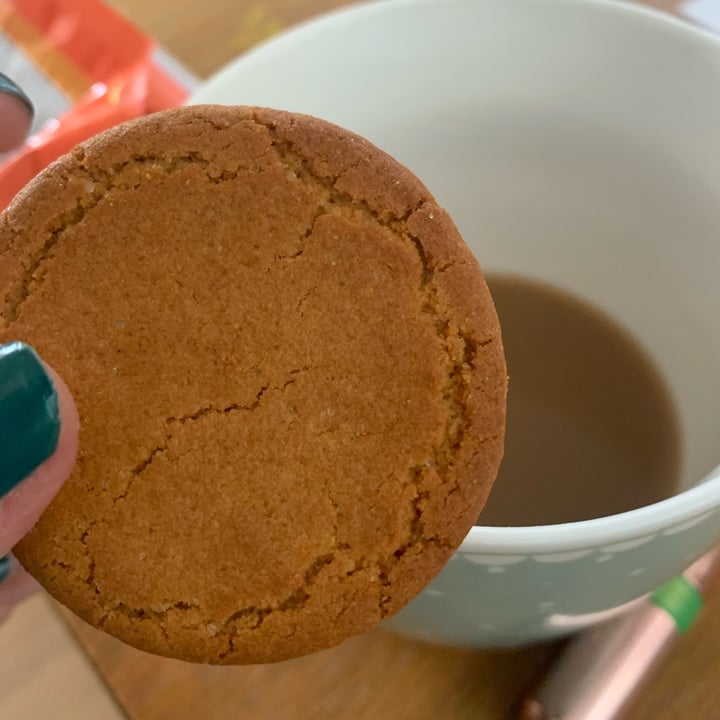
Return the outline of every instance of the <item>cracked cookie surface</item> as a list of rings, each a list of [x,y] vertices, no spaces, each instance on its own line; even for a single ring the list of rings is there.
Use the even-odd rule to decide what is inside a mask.
[[[81,419],[80,453],[74,474],[15,554],[52,595],[90,623],[144,650],[198,662],[250,663],[280,660],[331,646],[397,612],[433,578],[463,539],[486,500],[502,455],[506,376],[497,317],[479,267],[447,215],[413,174],[363,139],[315,118],[263,109],[198,106],[171,110],[120,126],[87,142],[46,170],[20,194],[0,219],[0,342],[18,338],[33,344],[74,390]]]

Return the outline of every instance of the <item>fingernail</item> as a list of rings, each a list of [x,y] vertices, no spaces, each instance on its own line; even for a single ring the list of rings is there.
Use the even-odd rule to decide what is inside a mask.
[[[32,102],[30,99],[19,86],[4,74],[0,72],[0,92],[4,92],[12,95],[16,97],[24,103],[28,109],[31,115],[34,115],[34,107]]]
[[[2,583],[10,574],[12,567],[10,556],[6,555],[0,559],[0,583]]]
[[[6,494],[53,454],[57,446],[60,430],[60,418],[57,394],[52,381],[35,351],[29,346],[19,341],[0,346],[0,497]]]

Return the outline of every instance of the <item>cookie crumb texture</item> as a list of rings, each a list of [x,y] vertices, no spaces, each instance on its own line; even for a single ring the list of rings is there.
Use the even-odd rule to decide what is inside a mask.
[[[17,197],[0,221],[0,342],[18,338],[30,343],[63,375],[76,397],[82,422],[80,455],[75,472],[33,531],[15,549],[20,560],[56,598],[90,623],[143,650],[197,662],[252,663],[280,660],[328,647],[396,612],[432,579],[462,540],[486,499],[501,457],[506,376],[497,320],[481,271],[446,214],[412,174],[365,140],[318,119],[263,109],[199,106],[171,110],[120,126],[86,143],[48,168]]]

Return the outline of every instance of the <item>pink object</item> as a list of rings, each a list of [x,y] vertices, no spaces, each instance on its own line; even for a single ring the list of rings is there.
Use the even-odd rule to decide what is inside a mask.
[[[534,697],[526,700],[520,715],[520,720],[620,720],[629,709],[672,647],[679,634],[677,618],[669,611],[648,599],[638,607],[617,620],[598,627],[572,640]],[[720,545],[698,560],[683,575],[680,581],[702,594],[720,565]]]

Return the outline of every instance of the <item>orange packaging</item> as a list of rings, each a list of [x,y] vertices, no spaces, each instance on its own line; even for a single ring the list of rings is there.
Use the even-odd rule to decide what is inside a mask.
[[[20,151],[0,157],[0,210],[7,205],[17,192],[40,170],[84,139],[121,122],[141,115],[181,104],[197,81],[163,52],[150,38],[113,10],[98,0],[0,0],[0,69],[20,85],[33,101],[36,112],[32,135]]]

